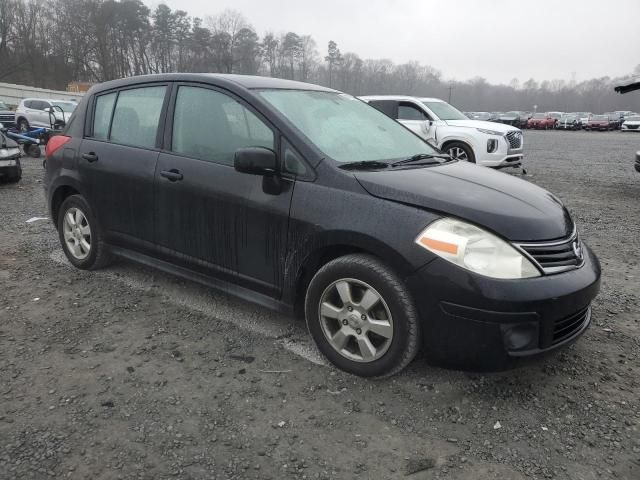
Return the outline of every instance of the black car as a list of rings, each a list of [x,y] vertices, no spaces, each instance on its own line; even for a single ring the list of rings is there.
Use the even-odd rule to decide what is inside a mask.
[[[9,138],[0,131],[0,181],[4,181],[10,183],[16,183],[21,179],[22,171],[20,160],[21,153],[20,152],[19,146],[16,142]],[[3,124],[0,124],[1,129]]]
[[[523,129],[527,128],[528,121],[531,117],[531,113],[520,111],[512,111],[503,113],[498,116],[497,122],[506,124],[511,125],[517,128]]]
[[[563,114],[557,122],[556,121],[555,127],[556,129],[567,130],[578,130],[582,129],[582,123],[579,116],[571,114]]]
[[[96,85],[82,99],[63,135],[49,140],[44,184],[51,214],[67,259],[79,269],[101,268],[115,255],[141,262],[215,287],[266,306],[303,314],[319,350],[339,368],[362,376],[382,376],[401,371],[423,347],[428,357],[461,366],[495,365],[560,347],[578,337],[591,324],[591,302],[599,291],[600,265],[592,251],[584,244],[569,213],[556,197],[525,180],[449,158],[400,124],[351,95],[315,85],[264,77],[205,74],[168,74],[127,78]]]

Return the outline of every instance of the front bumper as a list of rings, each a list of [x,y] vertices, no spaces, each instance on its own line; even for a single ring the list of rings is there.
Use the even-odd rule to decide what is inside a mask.
[[[418,271],[407,280],[423,322],[423,341],[427,357],[434,361],[455,367],[478,369],[500,369],[514,362],[516,358],[530,356],[553,350],[573,341],[587,329],[591,320],[590,303],[598,293],[600,284],[600,264],[590,249],[584,245],[584,263],[580,268],[562,273],[521,280],[498,280],[474,274],[438,258]]]

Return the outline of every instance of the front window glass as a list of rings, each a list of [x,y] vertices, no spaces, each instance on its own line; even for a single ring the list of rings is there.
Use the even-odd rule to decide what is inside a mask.
[[[537,119],[543,119],[547,118],[546,114],[542,113],[535,113],[532,118]]]
[[[436,153],[434,149],[399,123],[372,107],[350,95],[341,93],[298,90],[261,90],[260,95],[278,110],[320,150],[326,155],[339,162],[374,161],[401,159],[422,153],[431,154]]]
[[[4,110],[8,110],[8,108],[6,104],[4,102],[0,101],[0,109]]]
[[[422,103],[430,110],[441,120],[467,120],[468,118],[464,114],[448,103],[439,101],[439,102],[432,101],[422,100]]]
[[[178,89],[173,123],[172,151],[203,160],[232,166],[236,150],[240,148],[257,146],[274,149],[275,139],[273,131],[252,112],[233,98],[217,91],[198,87],[183,86]]]
[[[594,115],[590,118],[593,120],[607,120],[608,118],[607,116],[603,115]]]
[[[640,121],[640,116],[630,116],[625,118],[626,121]]]
[[[401,120],[426,121],[428,119],[423,111],[418,107],[409,103],[401,103],[398,108],[398,119]]]

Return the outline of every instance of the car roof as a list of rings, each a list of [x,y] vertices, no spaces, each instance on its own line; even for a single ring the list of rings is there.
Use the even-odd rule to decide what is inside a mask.
[[[170,73],[166,74],[158,74],[134,76],[121,79],[104,82],[96,85],[90,90],[92,93],[105,90],[152,82],[178,81],[191,82],[201,82],[221,86],[239,86],[248,89],[279,89],[302,90],[333,92],[337,92],[336,90],[309,83],[302,82],[269,77],[234,74],[192,73]]]
[[[402,95],[368,95],[366,96],[360,96],[359,98],[366,101],[374,100],[387,100],[406,101],[410,101],[433,102],[440,102],[444,103],[444,101],[437,98],[421,97]]]
[[[56,102],[77,103],[79,102],[77,100],[65,99],[56,99],[44,98],[34,97],[30,97],[28,98],[24,98],[21,102],[27,101],[31,101],[38,100],[36,101]]]

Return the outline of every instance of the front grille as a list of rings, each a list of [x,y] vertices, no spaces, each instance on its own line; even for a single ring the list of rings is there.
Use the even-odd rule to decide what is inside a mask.
[[[589,305],[583,309],[573,314],[555,321],[553,327],[552,345],[559,343],[571,337],[583,327],[585,323],[589,321],[591,312]]]
[[[11,114],[2,113],[1,115],[0,113],[0,123],[7,124],[13,124],[15,121],[15,114],[11,113]]]
[[[625,125],[626,128],[631,129],[636,129],[640,128],[640,125]]]
[[[573,235],[561,241],[531,244],[519,244],[519,247],[547,274],[554,274],[577,268],[582,265],[583,261],[582,243],[575,232]]]
[[[506,133],[506,138],[508,142],[511,149],[518,149],[522,148],[522,132],[518,131],[514,131]]]

